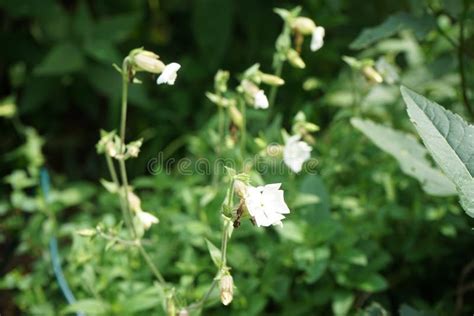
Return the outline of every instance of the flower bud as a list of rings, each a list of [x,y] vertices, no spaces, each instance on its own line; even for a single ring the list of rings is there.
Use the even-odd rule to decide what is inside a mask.
[[[284,84],[285,83],[283,79],[277,76],[260,72],[260,80],[264,83],[274,86],[280,86]]]
[[[243,126],[243,117],[241,113],[234,104],[231,104],[229,107],[229,114],[232,121],[235,125],[241,129]]]
[[[152,73],[161,73],[165,67],[164,63],[159,60],[159,56],[152,52],[143,50],[133,55],[132,60],[133,64],[137,71],[144,71]]]
[[[105,148],[106,153],[111,157],[114,158],[118,156],[118,152],[116,144],[112,141],[110,141],[106,143]]]
[[[178,314],[178,316],[189,316],[189,313],[187,309],[184,308],[180,310]]]
[[[128,202],[131,210],[136,213],[142,212],[141,204],[141,200],[140,199],[132,190],[128,191]]]
[[[244,198],[247,190],[247,187],[245,183],[239,180],[235,180],[234,183],[234,190],[237,195],[241,198]]]
[[[298,53],[298,52],[293,49],[290,49],[287,54],[288,61],[289,61],[291,65],[297,68],[304,69],[306,65],[305,64]]]
[[[141,146],[143,142],[142,138],[138,140],[130,143],[126,146],[126,153],[125,158],[129,158],[131,157],[136,158],[138,155],[140,151]]]
[[[230,75],[230,74],[228,71],[220,70],[216,73],[214,80],[214,82],[215,90],[220,93],[225,93],[227,90],[227,83],[229,79]]]
[[[362,68],[362,71],[365,77],[370,81],[376,83],[382,83],[383,81],[383,79],[381,75],[371,66],[366,66]]]
[[[77,231],[78,234],[83,237],[91,237],[96,235],[96,231],[95,229],[91,229],[85,228],[87,229],[81,229]]]
[[[222,304],[227,306],[227,305],[231,303],[233,298],[233,279],[231,275],[230,274],[226,274],[221,278],[220,283],[220,295]]]
[[[309,18],[305,17],[298,17],[293,21],[292,26],[292,28],[298,32],[304,35],[308,35],[312,34],[312,33],[316,27],[314,21]]]
[[[260,89],[259,89],[257,85],[250,81],[246,79],[245,79],[241,81],[241,86],[244,92],[253,97],[254,95],[258,93]]]
[[[0,117],[4,117],[9,118],[13,117],[16,113],[17,111],[15,103],[13,101],[9,102],[8,101],[1,104],[0,105]]]

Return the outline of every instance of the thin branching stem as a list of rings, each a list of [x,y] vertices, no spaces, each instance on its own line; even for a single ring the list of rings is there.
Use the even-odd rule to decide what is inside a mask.
[[[123,195],[123,202],[120,204],[123,205],[123,213],[126,220],[127,216],[131,219],[127,227],[135,240],[140,253],[156,278],[161,284],[167,283],[161,273],[143,246],[133,224],[133,216],[131,213],[131,209],[128,197],[129,183],[126,168],[125,161],[122,157],[119,161],[119,170],[122,183]],[[121,114],[120,133],[121,147],[120,152],[124,154],[125,148],[125,138],[127,115],[128,92],[129,76],[129,63],[128,57],[124,59],[122,66],[122,91]],[[108,163],[110,165],[109,169],[112,177],[116,183],[119,181],[113,165]]]

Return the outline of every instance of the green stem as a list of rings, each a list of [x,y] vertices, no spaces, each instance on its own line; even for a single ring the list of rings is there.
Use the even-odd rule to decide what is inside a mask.
[[[218,106],[218,126],[219,140],[218,151],[217,153],[219,157],[222,155],[224,143],[224,123],[225,125],[224,118],[224,111],[222,106]]]
[[[223,229],[221,237],[221,265],[214,278],[209,288],[206,292],[201,300],[196,303],[190,305],[187,309],[197,309],[200,313],[206,302],[209,298],[212,292],[217,284],[217,278],[221,272],[227,265],[227,247],[229,240],[229,232],[231,221],[225,219],[223,225]],[[233,196],[234,192],[233,190],[234,180],[232,180],[228,189],[224,203],[228,202],[226,206],[231,207],[233,203]]]
[[[139,241],[137,244],[138,249],[139,249],[141,254],[144,258],[150,269],[153,273],[156,278],[161,284],[165,284],[166,282],[163,276],[156,266],[153,262],[151,258],[144,248],[142,244]]]
[[[463,102],[467,112],[474,118],[474,111],[470,103],[467,91],[467,82],[464,64],[464,48],[465,44],[464,31],[464,25],[467,11],[469,8],[464,0],[464,8],[460,22],[459,38],[458,57],[459,71],[461,82],[461,91]]]
[[[244,166],[246,151],[246,104],[244,100],[240,100],[240,107],[243,120],[242,119],[241,138],[241,154],[242,164],[242,168],[243,170],[245,166]]]
[[[130,233],[133,231],[133,224],[131,216],[127,209],[126,204],[125,198],[126,197],[121,194],[119,194],[120,208],[121,208],[123,219],[124,217],[125,224],[127,228]],[[113,162],[112,158],[106,152],[106,160],[109,172],[113,181],[117,188],[120,188],[120,184]],[[135,237],[132,233],[132,238]]]
[[[269,105],[270,109],[273,109],[276,99],[277,93],[279,86],[272,86],[269,97]],[[277,57],[275,67],[275,71],[274,75],[280,77],[281,77],[283,68],[284,62],[282,59],[278,58]]]
[[[128,215],[131,220],[128,227],[133,237],[136,241],[140,253],[156,278],[161,284],[166,284],[165,280],[160,272],[146,251],[141,243],[138,235],[133,224],[133,217],[128,197],[128,190],[129,186],[125,162],[123,158],[119,160],[119,169],[122,182],[123,192],[123,213]],[[122,66],[122,91],[121,114],[120,136],[121,142],[121,148],[120,153],[124,154],[125,148],[125,137],[127,113],[128,91],[128,87],[129,79],[128,75],[129,71],[128,67],[129,67],[128,57],[124,59]],[[111,174],[116,180],[118,183],[118,179],[112,164]]]
[[[128,90],[128,84],[129,80],[128,75],[129,71],[128,66],[128,57],[124,59],[122,66],[122,89],[121,112],[120,135],[121,142],[122,140],[121,147],[121,151],[122,153],[124,148],[125,142],[126,123],[127,119],[127,112]]]

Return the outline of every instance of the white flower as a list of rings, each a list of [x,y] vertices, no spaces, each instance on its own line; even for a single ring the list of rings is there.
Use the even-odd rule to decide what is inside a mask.
[[[249,185],[245,193],[245,199],[244,197],[245,204],[250,214],[254,219],[257,225],[267,227],[271,225],[282,225],[281,220],[285,218],[284,214],[290,213],[290,211],[284,200],[283,190],[280,190],[281,183],[277,183],[273,184],[270,184],[263,186],[254,187]]]
[[[312,37],[310,47],[311,51],[315,52],[316,51],[320,49],[323,46],[324,42],[325,30],[323,27],[319,26],[315,28],[312,34]]]
[[[300,135],[295,135],[288,138],[285,145],[283,153],[283,158],[285,163],[293,172],[297,173],[301,171],[303,163],[309,159],[312,148],[305,142],[300,140]]]
[[[134,212],[138,213],[142,211],[141,205],[141,201],[139,197],[132,191],[130,191],[132,190],[128,191],[128,202],[131,210]]]
[[[155,224],[159,222],[158,218],[153,215],[150,213],[142,211],[135,212],[138,219],[145,229],[146,229],[150,228],[152,224]]]
[[[173,85],[177,77],[177,71],[181,68],[180,64],[176,63],[171,63],[167,65],[166,65],[161,74],[158,78],[157,80],[157,84],[161,84],[165,83],[169,85]]]
[[[254,102],[255,108],[266,109],[269,107],[269,102],[263,90],[259,90],[254,96]]]

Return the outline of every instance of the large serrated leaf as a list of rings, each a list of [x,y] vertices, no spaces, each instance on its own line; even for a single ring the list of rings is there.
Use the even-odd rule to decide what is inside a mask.
[[[461,204],[469,216],[474,217],[474,126],[470,125],[459,116],[447,110],[437,103],[433,102],[409,89],[405,87],[401,87],[401,92],[404,100],[407,106],[407,111],[410,118],[422,139],[426,147],[438,165],[451,180],[455,184],[461,200]]]
[[[441,171],[436,168],[432,167],[431,163],[427,158],[427,151],[413,136],[375,123],[369,120],[362,120],[354,117],[351,121],[352,125],[368,137],[375,145],[395,158],[398,162],[403,172],[417,179],[422,185],[425,192],[431,195],[440,196],[447,196],[456,194],[456,189],[454,185]]]

